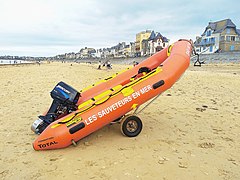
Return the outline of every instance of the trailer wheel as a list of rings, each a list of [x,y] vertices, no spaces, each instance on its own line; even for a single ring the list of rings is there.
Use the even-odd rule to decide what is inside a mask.
[[[129,137],[134,137],[141,133],[142,127],[142,122],[140,118],[134,115],[128,115],[124,117],[121,121],[121,130],[122,134]]]

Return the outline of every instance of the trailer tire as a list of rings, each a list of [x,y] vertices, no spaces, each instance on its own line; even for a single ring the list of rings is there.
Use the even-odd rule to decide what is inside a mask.
[[[143,127],[141,119],[138,116],[134,115],[128,115],[124,117],[123,118],[121,121],[121,130],[122,134],[128,137],[135,137],[140,134],[140,133],[142,129],[142,125]]]

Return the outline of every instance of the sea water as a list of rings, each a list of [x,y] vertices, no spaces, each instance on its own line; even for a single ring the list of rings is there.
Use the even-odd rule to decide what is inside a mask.
[[[27,63],[31,63],[33,62],[22,60],[8,60],[0,59],[0,64],[18,64]]]

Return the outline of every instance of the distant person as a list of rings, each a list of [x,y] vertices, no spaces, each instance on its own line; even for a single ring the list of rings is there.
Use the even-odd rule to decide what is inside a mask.
[[[101,67],[101,61],[99,61],[98,66],[97,70],[98,68],[100,71]]]
[[[134,67],[138,65],[139,63],[135,61],[134,60],[133,65]]]
[[[110,61],[107,61],[107,67],[108,69],[112,69],[112,66]]]

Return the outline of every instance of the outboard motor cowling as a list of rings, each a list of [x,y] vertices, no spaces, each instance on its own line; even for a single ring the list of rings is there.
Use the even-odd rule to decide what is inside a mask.
[[[80,93],[70,86],[63,82],[59,82],[50,93],[50,94],[53,99],[51,106],[46,114],[47,115],[41,115],[32,125],[31,129],[37,134],[41,134],[47,126],[53,122],[61,117],[66,115],[72,112],[73,111],[77,110],[77,103],[80,96]]]
[[[70,104],[75,105],[77,102],[79,98],[80,94],[79,92],[74,89],[70,86],[63,82],[59,82],[55,87],[50,93],[52,98],[57,101],[67,103],[65,104]]]

